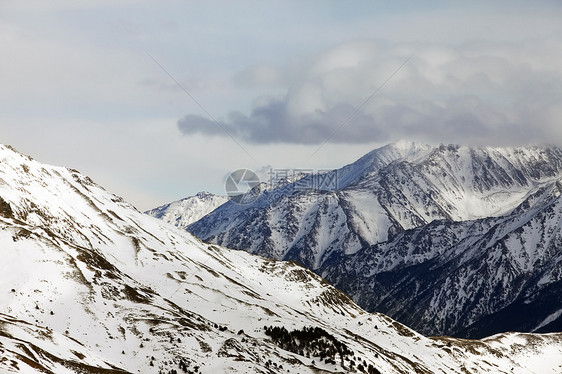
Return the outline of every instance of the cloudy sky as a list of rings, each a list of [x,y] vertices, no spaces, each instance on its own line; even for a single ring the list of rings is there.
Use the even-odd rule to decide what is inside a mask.
[[[44,162],[76,168],[143,210],[205,190],[224,194],[224,177],[237,168],[259,169],[264,167],[317,169],[334,168],[351,162],[378,146],[401,139],[438,143],[489,145],[562,144],[562,4],[558,1],[497,1],[493,2],[455,1],[354,1],[176,1],[94,0],[0,1],[0,141]]]

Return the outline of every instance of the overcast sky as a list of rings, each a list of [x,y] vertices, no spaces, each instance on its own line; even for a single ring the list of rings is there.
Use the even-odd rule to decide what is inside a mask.
[[[461,1],[351,1],[168,1],[101,0],[0,1],[0,140],[43,162],[76,168],[143,210],[205,190],[223,194],[225,175],[238,168],[335,168],[351,162],[378,146],[401,139],[473,145],[497,145],[562,144],[562,3],[558,1],[501,1],[489,2]]]

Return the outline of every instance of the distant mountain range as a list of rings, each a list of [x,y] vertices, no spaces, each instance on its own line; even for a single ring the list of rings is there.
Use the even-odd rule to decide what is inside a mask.
[[[354,163],[328,173],[322,177],[334,182],[321,188],[304,190],[296,185],[316,185],[312,175],[272,190],[264,190],[255,202],[243,205],[228,201],[186,228],[204,241],[244,250],[270,258],[298,261],[349,294],[357,303],[368,310],[383,312],[426,334],[478,337],[501,331],[560,331],[562,310],[560,282],[562,278],[559,196],[562,179],[562,150],[555,147],[483,148],[448,145],[433,146],[402,141],[372,151]]]

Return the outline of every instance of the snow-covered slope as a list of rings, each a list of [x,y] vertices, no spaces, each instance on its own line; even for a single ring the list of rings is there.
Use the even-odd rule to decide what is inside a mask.
[[[408,142],[400,142],[374,150],[354,163],[320,176],[311,176],[309,185],[316,187],[307,191],[296,187],[308,184],[306,179],[264,193],[252,204],[240,205],[230,201],[188,227],[189,231],[204,240],[278,259],[295,260],[312,269],[316,270],[364,247],[389,240],[405,230],[423,226],[435,220],[443,219],[461,221],[501,215],[509,212],[526,198],[528,194],[562,175],[562,150],[557,148],[474,148],[455,146],[434,147]]]
[[[198,192],[195,196],[191,196],[153,209],[145,212],[147,214],[184,229],[192,223],[200,219],[220,206],[228,201],[228,197],[205,192]]]
[[[338,263],[322,269],[322,274],[335,285],[349,294],[361,305],[370,310],[375,309],[384,312],[424,333],[437,334],[445,333],[464,336],[479,337],[502,331],[560,331],[562,301],[562,179],[547,184],[530,195],[521,205],[505,216],[461,222],[437,221],[423,227],[407,231],[388,242],[378,244],[364,249]]]
[[[488,372],[493,373],[558,373],[562,364],[562,335],[504,334],[479,341],[424,337],[383,315],[366,313],[343,294],[309,271],[293,263],[268,260],[245,253],[203,243],[189,234],[141,213],[76,171],[42,164],[0,145],[0,336],[0,371],[30,373],[152,373],[194,372],[211,373],[279,373],[355,372],[386,373]]]

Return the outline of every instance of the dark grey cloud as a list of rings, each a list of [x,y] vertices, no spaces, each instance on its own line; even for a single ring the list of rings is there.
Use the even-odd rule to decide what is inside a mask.
[[[326,111],[319,111],[296,120],[288,116],[285,102],[273,102],[254,109],[248,117],[240,112],[232,112],[226,120],[217,124],[212,120],[196,115],[188,115],[178,121],[178,127],[183,134],[202,134],[214,136],[233,136],[248,143],[260,144],[277,143],[305,144],[336,143],[358,143],[383,142],[402,138],[418,140],[476,144],[483,145],[489,144],[502,145],[544,142],[556,135],[551,128],[524,120],[525,114],[515,116],[521,120],[513,121],[510,115],[474,97],[466,97],[453,99],[444,106],[432,105],[430,109],[423,111],[407,105],[397,104],[382,106],[374,116],[356,111],[355,107],[345,103],[339,103]]]
[[[178,127],[183,134],[202,134],[216,136],[234,136],[238,139],[251,143],[267,144],[272,143],[317,144],[326,141],[337,143],[356,143],[380,140],[384,135],[374,119],[369,115],[359,112],[352,106],[346,103],[339,103],[325,111],[317,110],[313,113],[305,114],[300,118],[293,118],[288,113],[286,102],[282,101],[274,101],[256,108],[247,116],[239,112],[231,112],[226,120],[217,123],[210,119],[196,115],[187,115],[178,121]],[[351,122],[345,121],[352,116]]]

